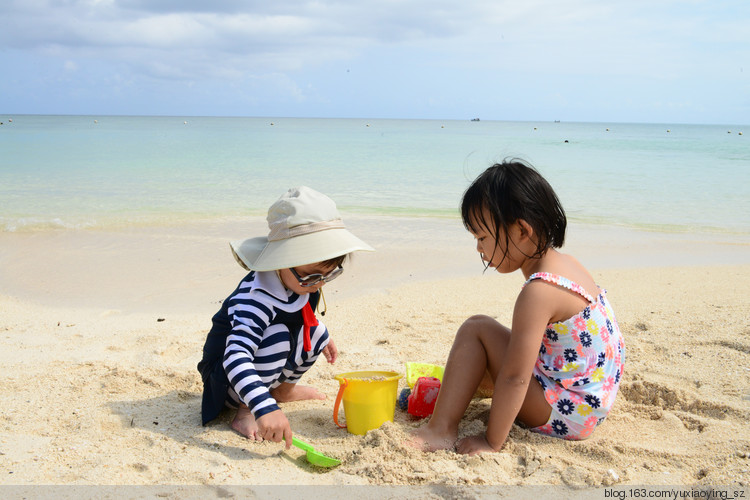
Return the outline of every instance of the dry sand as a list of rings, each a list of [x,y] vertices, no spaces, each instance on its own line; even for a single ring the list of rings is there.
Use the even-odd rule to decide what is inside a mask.
[[[627,352],[625,376],[612,414],[587,442],[569,442],[536,435],[515,426],[503,452],[470,457],[448,452],[426,454],[402,445],[406,433],[421,422],[396,409],[395,421],[359,437],[337,428],[332,419],[337,373],[367,369],[403,371],[406,360],[444,364],[457,328],[470,314],[485,313],[507,324],[523,277],[482,272],[471,240],[456,220],[353,219],[352,230],[379,249],[376,254],[358,254],[343,277],[325,287],[329,313],[324,317],[341,353],[335,366],[320,360],[302,380],[326,392],[328,400],[288,403],[281,406],[298,436],[344,463],[333,470],[319,470],[307,464],[302,451],[277,444],[250,442],[230,429],[229,413],[205,428],[200,425],[201,382],[196,367],[212,314],[244,274],[228,251],[227,240],[264,233],[263,220],[164,228],[0,234],[0,409],[0,484],[11,485],[445,485],[563,485],[598,487],[631,485],[728,486],[747,492],[750,469],[750,244],[727,237],[711,239],[601,228],[571,227],[568,250],[589,266],[601,286],[606,287],[625,337]],[[483,430],[491,400],[474,400],[463,422],[461,435]]]

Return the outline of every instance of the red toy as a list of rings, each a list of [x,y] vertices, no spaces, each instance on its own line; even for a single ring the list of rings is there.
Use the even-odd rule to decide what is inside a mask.
[[[411,394],[408,397],[408,413],[418,417],[425,417],[430,416],[433,412],[441,384],[440,379],[433,377],[420,377],[415,384]]]

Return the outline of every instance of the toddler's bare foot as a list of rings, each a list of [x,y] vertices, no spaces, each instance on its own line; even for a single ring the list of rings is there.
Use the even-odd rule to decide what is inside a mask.
[[[439,432],[429,427],[429,425],[424,425],[411,433],[411,440],[406,443],[409,446],[425,451],[435,451],[444,449],[448,450],[454,448],[457,437],[457,433]]]
[[[296,384],[286,383],[282,383],[281,385],[270,391],[272,397],[278,402],[287,402],[303,400],[320,399],[326,399],[326,395],[320,392],[315,388],[311,386],[304,386]]]
[[[258,435],[258,431],[259,429],[256,421],[252,413],[247,406],[241,405],[238,410],[236,416],[231,425],[233,429],[249,439],[259,441],[263,441],[263,438]]]

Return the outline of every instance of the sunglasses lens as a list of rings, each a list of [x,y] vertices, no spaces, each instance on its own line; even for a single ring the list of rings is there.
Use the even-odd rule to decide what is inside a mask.
[[[313,286],[317,284],[322,281],[328,282],[334,279],[340,275],[343,271],[343,267],[339,266],[339,267],[335,269],[329,273],[325,275],[319,274],[314,274],[303,277],[299,277],[297,274],[297,279],[301,286],[306,287]],[[295,274],[296,275],[296,271],[293,271]]]
[[[311,286],[317,284],[322,279],[322,275],[318,274],[313,274],[315,275],[310,275],[300,279],[299,282],[302,286]]]
[[[343,271],[343,267],[338,267],[323,278],[324,281],[328,282],[336,278],[340,275],[341,275]]]

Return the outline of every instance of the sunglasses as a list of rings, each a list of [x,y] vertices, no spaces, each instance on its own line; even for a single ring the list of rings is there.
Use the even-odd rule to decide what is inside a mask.
[[[338,266],[337,268],[324,275],[319,273],[308,275],[303,277],[298,274],[294,268],[289,268],[299,283],[301,287],[311,287],[321,282],[321,281],[326,283],[331,281],[341,275],[344,270],[342,266]]]

